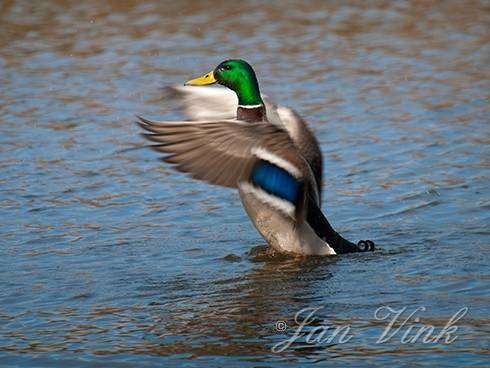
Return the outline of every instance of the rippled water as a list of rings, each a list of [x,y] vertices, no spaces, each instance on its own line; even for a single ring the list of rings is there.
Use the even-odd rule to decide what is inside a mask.
[[[223,2],[45,1],[24,1],[3,1],[0,5],[0,313],[0,365],[5,366],[179,366],[246,366],[275,367],[315,365],[354,366],[365,365],[454,366],[489,365],[489,277],[490,7],[487,1],[452,2],[382,1],[369,8],[366,2]],[[136,148],[145,144],[133,122],[136,114],[172,120],[180,117],[163,99],[162,87],[203,74],[225,58],[247,58],[256,69],[264,93],[300,112],[315,130],[324,154],[326,179],[323,206],[333,225],[350,239],[371,238],[379,244],[376,253],[303,260],[255,258],[249,250],[264,243],[247,218],[235,192],[194,181],[162,164],[154,151]],[[468,307],[467,314],[458,321],[457,340],[450,344],[402,343],[401,332],[388,342],[376,343],[389,321],[376,321],[375,310],[383,306],[417,313],[421,324],[442,328],[457,311]],[[301,339],[282,352],[272,352],[272,347],[295,334],[295,314],[303,308],[318,308],[316,326],[350,326],[353,337],[347,342],[311,344]],[[287,322],[286,332],[276,330],[277,320]]]

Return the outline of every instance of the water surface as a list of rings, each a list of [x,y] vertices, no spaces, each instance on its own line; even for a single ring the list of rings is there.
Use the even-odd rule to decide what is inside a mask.
[[[357,366],[361,365],[452,366],[488,365],[489,319],[489,171],[490,9],[487,1],[433,2],[380,1],[370,7],[365,2],[244,2],[208,1],[193,2],[4,1],[0,6],[0,340],[1,366],[168,366]],[[197,182],[159,162],[157,154],[147,149],[131,149],[145,144],[133,122],[136,114],[163,119],[183,118],[163,98],[162,88],[205,73],[225,58],[245,58],[255,67],[264,93],[304,115],[318,137],[325,158],[323,208],[334,226],[349,239],[371,238],[379,245],[376,253],[303,260],[254,258],[249,251],[264,243],[247,218],[234,191]],[[450,344],[425,344],[420,340],[402,345],[400,334],[386,343],[376,344],[388,322],[375,320],[375,310],[383,306],[412,312],[421,307],[419,325],[435,325],[439,331],[458,310],[469,308],[458,324],[457,340]],[[270,350],[295,332],[294,314],[304,308],[318,308],[316,325],[350,326],[353,338],[346,343],[309,344],[302,339],[280,353]],[[287,322],[286,332],[276,330],[277,320]]]

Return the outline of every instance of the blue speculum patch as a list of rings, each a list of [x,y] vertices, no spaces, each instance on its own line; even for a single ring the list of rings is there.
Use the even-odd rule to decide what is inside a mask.
[[[251,176],[252,183],[269,193],[286,200],[294,204],[296,204],[299,194],[300,186],[296,178],[285,170],[269,162],[261,160],[256,166]]]

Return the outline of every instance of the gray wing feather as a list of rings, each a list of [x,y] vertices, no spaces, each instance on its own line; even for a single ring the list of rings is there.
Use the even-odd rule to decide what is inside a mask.
[[[322,181],[323,161],[321,151],[317,140],[314,135],[300,115],[291,109],[283,106],[277,106],[276,111],[284,127],[288,132],[291,138],[304,158],[309,163],[314,175],[319,196],[321,197],[322,185]]]
[[[166,154],[163,159],[167,162],[173,164],[177,170],[191,174],[194,178],[222,186],[236,188],[240,182],[249,180],[250,174],[259,158],[253,153],[255,148],[261,148],[285,160],[296,168],[301,174],[300,180],[311,181],[313,179],[305,161],[286,132],[270,124],[260,122],[256,123],[245,123],[232,120],[205,122],[157,122],[139,117],[141,127],[150,133],[143,134],[146,138],[156,143],[152,146],[155,150]]]
[[[167,87],[167,98],[171,101],[177,102],[181,110],[193,121],[206,120],[235,119],[238,101],[235,93],[229,89],[216,87],[175,86]],[[288,132],[289,136],[296,146],[301,154],[310,165],[314,175],[317,189],[319,194],[321,194],[322,184],[322,156],[318,142],[305,121],[293,110],[284,106],[276,105],[266,96],[262,95],[266,108],[268,121],[272,124]]]

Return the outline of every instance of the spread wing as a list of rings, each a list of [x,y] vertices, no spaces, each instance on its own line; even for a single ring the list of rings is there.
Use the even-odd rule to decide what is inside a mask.
[[[276,106],[276,112],[282,124],[288,132],[291,138],[304,158],[309,163],[314,174],[319,194],[321,194],[322,189],[322,177],[323,163],[322,154],[317,139],[307,125],[300,115],[290,108],[283,106]]]
[[[176,85],[167,88],[167,98],[172,101],[178,103],[181,110],[186,115],[193,121],[208,120],[235,119],[238,101],[235,93],[227,88],[194,86],[180,86]],[[272,124],[288,132],[290,138],[306,161],[309,163],[314,175],[318,192],[320,195],[322,186],[322,155],[317,140],[300,115],[293,110],[285,106],[275,105],[267,96],[262,95],[266,108],[268,121]]]
[[[153,121],[139,117],[139,125],[148,132],[144,136],[155,143],[152,147],[156,150],[165,154],[163,160],[174,165],[177,170],[189,173],[196,179],[203,180],[217,185],[236,188],[240,182],[249,180],[253,169],[259,160],[269,161],[285,170],[300,181],[311,181],[311,175],[305,162],[286,132],[270,124],[264,123],[246,123],[235,120],[195,122],[163,122]]]
[[[213,184],[234,188],[247,186],[266,203],[292,217],[298,222],[303,221],[306,197],[313,189],[314,197],[319,198],[314,184],[315,180],[311,169],[285,131],[265,122],[249,123],[235,120],[192,122],[163,122],[153,121],[139,117],[141,127],[147,131],[144,136],[155,143],[152,147],[156,150],[165,154],[164,161],[173,164],[177,170],[191,174],[193,178],[206,181]]]
[[[199,121],[208,120],[212,121],[226,119],[236,119],[238,99],[234,91],[223,87],[186,86],[174,85],[166,88],[166,99],[173,103],[177,102],[178,106],[182,112],[194,121]],[[276,111],[276,106],[271,102],[267,96],[262,94],[261,96],[265,104],[269,121],[273,124],[281,126],[279,117]]]

